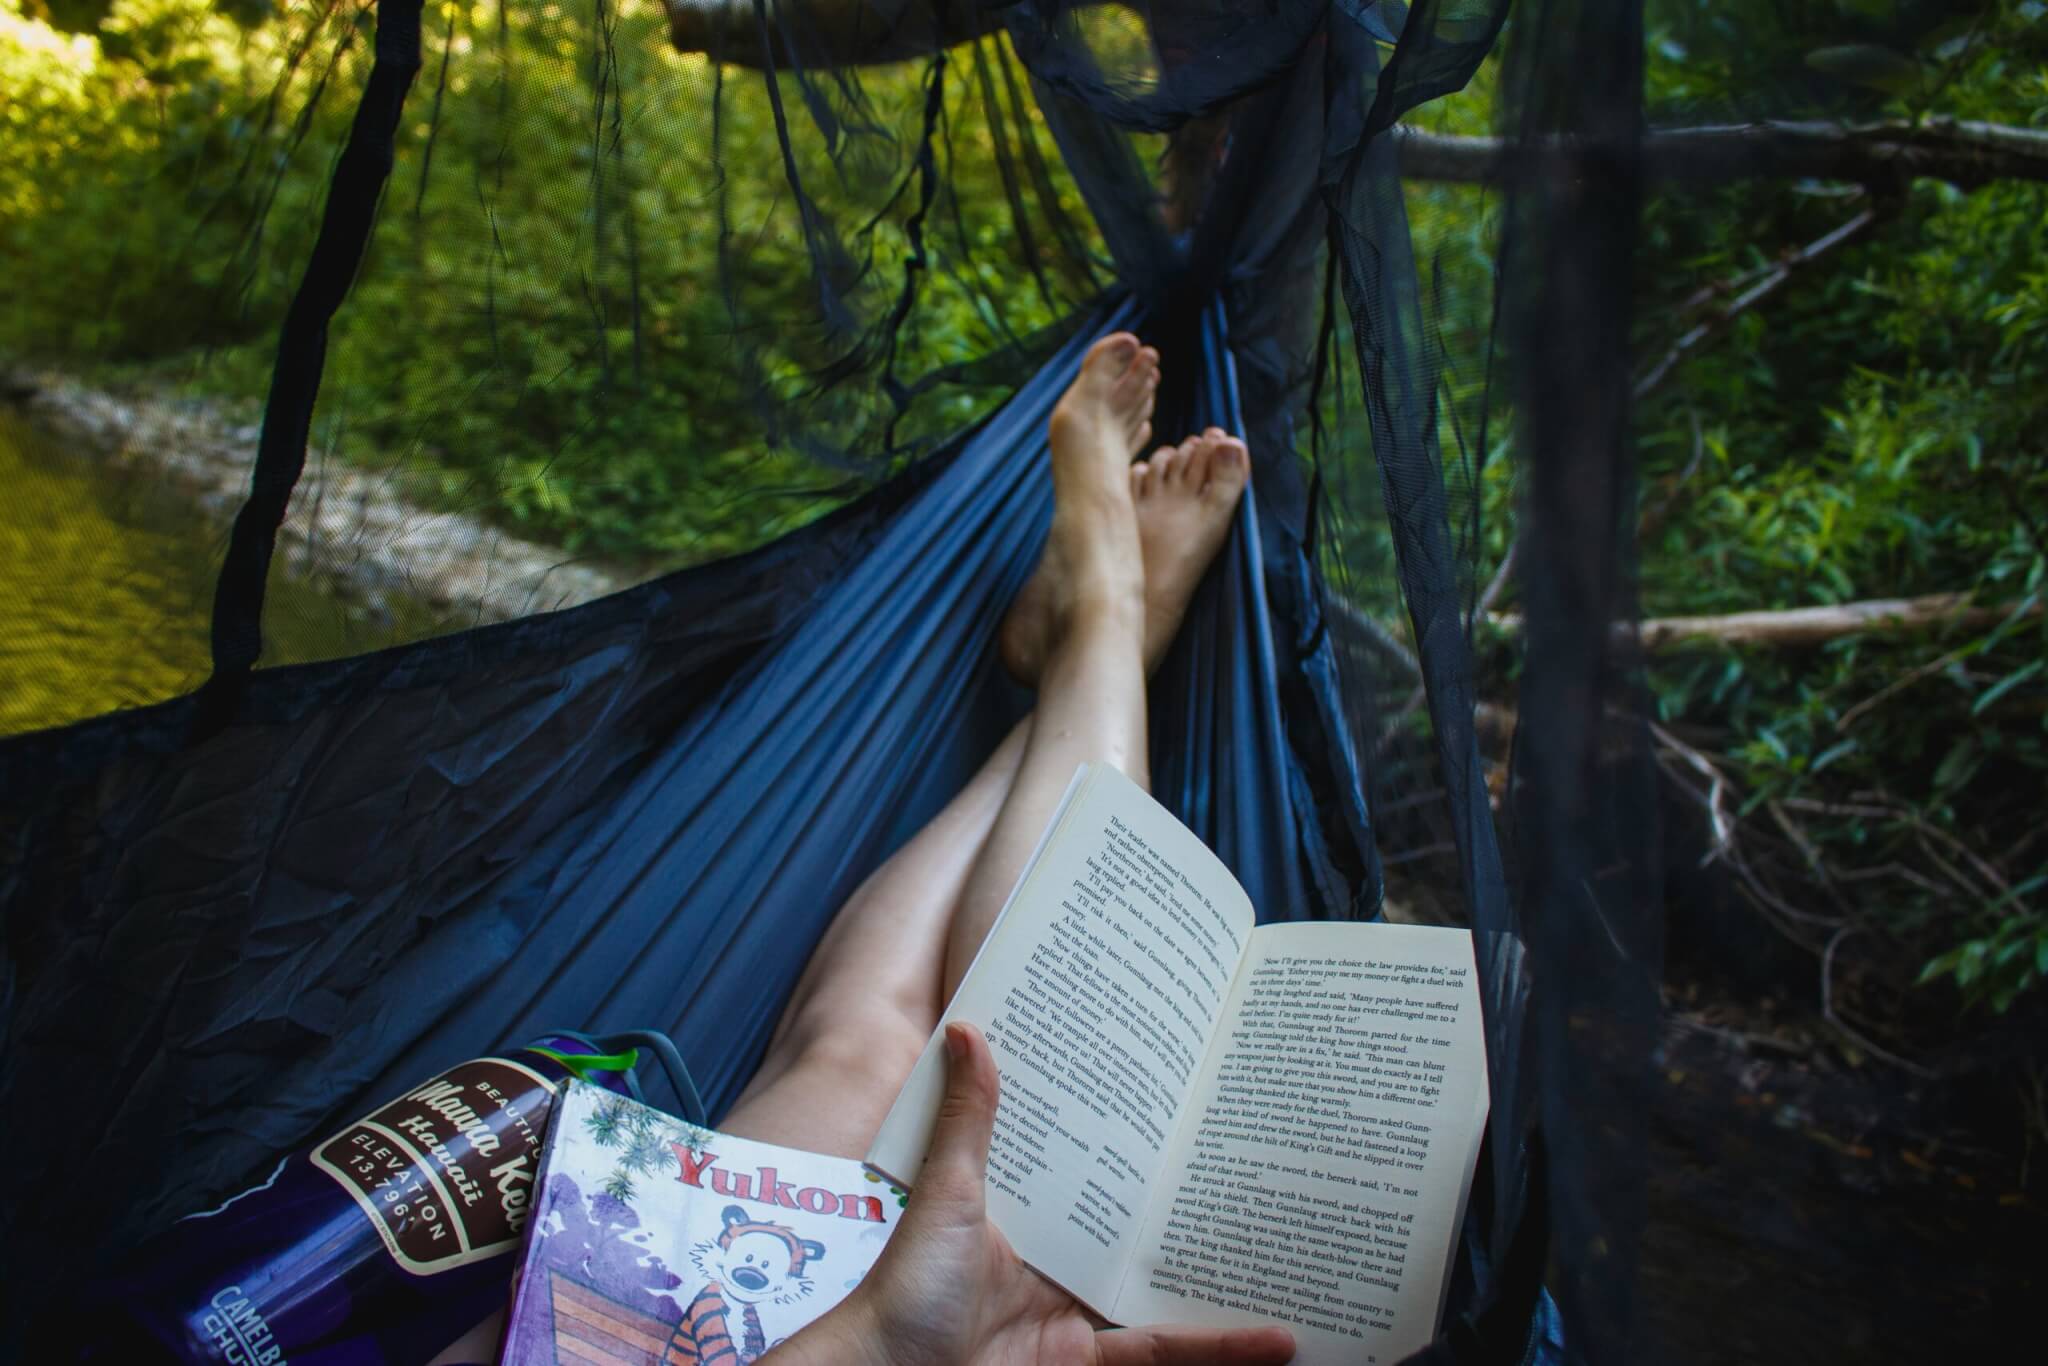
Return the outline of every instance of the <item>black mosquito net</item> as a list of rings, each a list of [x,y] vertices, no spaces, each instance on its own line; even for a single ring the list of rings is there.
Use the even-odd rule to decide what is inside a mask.
[[[17,1306],[176,1213],[215,1201],[260,1164],[441,1055],[493,1044],[461,993],[546,992],[617,965],[568,963],[581,941],[524,942],[523,919],[493,920],[492,964],[527,955],[523,975],[481,968],[423,1014],[381,1014],[425,981],[376,984],[348,964],[416,963],[446,907],[376,916],[331,891],[371,797],[333,798],[333,769],[373,793],[383,764],[429,751],[451,794],[498,760],[518,838],[450,796],[374,861],[392,905],[433,887],[454,847],[494,869],[548,847],[550,888],[581,878],[589,925],[625,895],[573,851],[611,828],[590,812],[673,764],[725,765],[714,716],[759,683],[752,654],[879,545],[902,508],[944,506],[947,472],[1102,326],[1127,320],[1164,353],[1160,432],[1218,420],[1245,431],[1254,456],[1257,548],[1193,697],[1252,654],[1272,693],[1187,715],[1268,718],[1272,749],[1229,735],[1182,785],[1191,806],[1257,789],[1289,813],[1269,916],[1412,916],[1471,926],[1484,981],[1493,1112],[1443,1351],[1519,1358],[1543,1281],[1581,1358],[1627,1359],[1642,1189],[1641,1132],[1660,956],[1654,795],[1628,662],[1612,631],[1632,618],[1631,263],[1642,197],[1641,15],[1624,0],[1524,0],[1435,0],[755,0],[210,5],[160,0],[107,21],[154,84],[159,121],[67,211],[130,225],[72,281],[25,270],[19,298],[68,300],[48,355],[146,368],[175,394],[238,385],[264,402],[221,418],[174,399],[143,415],[37,380],[59,421],[217,448],[230,477],[172,471],[237,514],[203,593],[210,634],[126,702],[179,701],[13,739],[0,752],[6,942],[7,1291]],[[953,769],[915,770],[940,741],[903,731],[900,762],[829,770],[909,794],[835,849],[812,889],[826,901],[886,850]],[[1520,629],[1488,645],[1517,690],[1511,707],[1476,696],[1475,621],[1512,602]],[[190,842],[220,811],[258,806],[227,868]],[[965,664],[889,680],[945,699],[993,686]],[[704,1064],[714,1111],[743,1076],[758,1034]],[[575,766],[551,761],[623,716],[634,744]],[[264,871],[302,883],[272,919],[245,917]],[[349,583],[344,600],[307,604],[289,580],[310,569]],[[1011,588],[1044,522],[988,522],[1014,545]],[[944,653],[906,624],[873,664]],[[886,553],[943,574],[945,543],[911,541]],[[778,950],[785,984],[820,927],[814,916]],[[1491,486],[1520,508],[1513,539],[1481,513]],[[827,756],[838,733],[828,710],[802,732]],[[631,684],[577,693],[632,654]]]

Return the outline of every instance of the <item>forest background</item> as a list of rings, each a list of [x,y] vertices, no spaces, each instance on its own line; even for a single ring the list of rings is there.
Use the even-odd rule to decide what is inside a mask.
[[[1881,182],[1755,180],[1651,199],[1636,264],[1641,603],[1651,619],[1804,609],[1946,594],[1907,628],[1884,619],[1762,639],[1712,623],[1657,642],[1645,676],[1680,837],[1673,879],[1710,878],[1792,952],[1779,986],[1815,1011],[1841,1055],[1926,1072],[1955,1067],[2010,1071],[2037,1133],[2048,1134],[2038,1035],[2048,974],[2048,643],[2040,610],[2047,577],[2048,183],[1924,175]],[[421,502],[467,509],[569,553],[659,569],[745,550],[817,514],[1004,397],[965,365],[904,416],[842,393],[831,416],[880,466],[836,470],[764,433],[756,410],[705,377],[730,373],[729,290],[764,301],[810,289],[800,242],[770,224],[791,212],[760,80],[675,51],[654,0],[612,4],[429,5],[425,59],[376,243],[338,323],[316,439],[341,458],[392,471]],[[1,359],[254,411],[366,64],[370,5],[223,0],[0,0]],[[1967,119],[2048,136],[2048,10],[2037,0],[1955,7],[1904,0],[1662,0],[1649,6],[1646,101],[1653,126],[1686,126],[1781,113],[1849,121]],[[986,121],[1011,62],[989,38],[944,93],[947,245],[928,242],[930,287],[899,364],[910,375],[1024,344],[1089,299],[1108,278],[1057,252],[1019,271],[1004,187],[1028,169],[1055,219],[1093,232],[1046,132],[1023,115],[993,137]],[[1438,297],[1484,298],[1491,284],[1500,206],[1483,186],[1416,180],[1406,194],[1424,269]],[[1511,462],[1448,431],[1444,447],[1480,492],[1477,589],[1512,555],[1516,495]],[[1483,697],[1512,723],[1515,588],[1509,573],[1475,612]],[[1330,575],[1356,610],[1398,636],[1405,628],[1387,553],[1353,539]],[[1462,136],[1493,133],[1492,63],[1466,91],[1416,110],[1411,127]],[[1448,415],[1487,388],[1487,331],[1475,324],[1442,336]],[[796,328],[757,347],[770,380],[816,366],[815,339]],[[901,116],[928,98],[925,70],[868,75],[868,93]],[[905,258],[908,205],[890,202],[863,239],[874,259]],[[1364,468],[1372,458],[1326,394],[1327,463]],[[498,183],[488,243],[477,239],[478,174],[510,156],[521,172]],[[1448,872],[1424,846],[1392,869],[1397,898]],[[600,232],[632,234],[631,250],[591,256],[578,245]],[[518,101],[511,129],[502,92],[514,81],[561,97]],[[487,256],[490,312],[476,310],[476,264]],[[565,291],[561,261],[595,262]],[[1031,143],[1029,168],[994,150]],[[716,85],[717,143],[703,95]],[[720,250],[738,224],[749,250]]]

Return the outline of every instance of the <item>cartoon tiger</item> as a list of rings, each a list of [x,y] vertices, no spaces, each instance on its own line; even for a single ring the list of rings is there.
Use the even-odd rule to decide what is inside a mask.
[[[691,1260],[708,1281],[688,1305],[670,1341],[665,1359],[669,1366],[745,1366],[765,1353],[769,1346],[756,1307],[762,1303],[791,1304],[811,1294],[814,1285],[804,1273],[807,1264],[823,1257],[826,1248],[784,1226],[751,1221],[742,1207],[733,1204],[722,1211],[723,1228],[717,1238],[694,1246]],[[727,1320],[734,1303],[740,1308],[742,1334],[737,1346]]]

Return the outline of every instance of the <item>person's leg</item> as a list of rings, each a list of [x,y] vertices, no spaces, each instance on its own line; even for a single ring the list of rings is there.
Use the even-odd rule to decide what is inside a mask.
[[[1012,730],[965,788],[933,820],[866,879],[841,908],[815,949],[781,1016],[759,1069],[718,1126],[728,1133],[848,1156],[860,1156],[941,1014],[944,957],[949,923],[978,853],[1009,792],[1033,724],[1029,716]]]
[[[949,1000],[1043,833],[1079,764],[1109,762],[1149,791],[1145,679],[1173,638],[1201,576],[1227,537],[1231,517],[1249,477],[1249,458],[1242,441],[1213,427],[1140,463],[1068,461],[1090,475],[1105,474],[1120,490],[1116,500],[1132,510],[1107,517],[1118,535],[1073,538],[1109,560],[1116,574],[1133,549],[1125,529],[1134,530],[1141,572],[1137,597],[1120,581],[1105,616],[1099,572],[1091,578],[1049,552],[1042,574],[1069,574],[1075,581],[1057,585],[1052,596],[1071,605],[1072,617],[1055,622],[1037,679],[1041,691],[1032,736],[1011,789],[973,867],[952,922],[945,967],[945,996]],[[1061,508],[1088,506],[1061,487]],[[1095,435],[1094,449],[1107,449],[1114,441]]]
[[[1054,416],[1051,438],[1056,511],[1045,557],[1024,596],[1060,642],[1050,653],[1035,715],[1017,729],[959,799],[856,893],[821,942],[780,1022],[762,1066],[719,1126],[739,1135],[851,1156],[862,1154],[921,1050],[959,974],[947,965],[955,952],[970,958],[1008,887],[993,884],[1020,863],[1080,759],[1143,764],[1143,573],[1128,462],[1147,437],[1157,357],[1125,333],[1098,342]],[[948,929],[960,906],[982,907],[993,896],[994,906],[970,917],[977,930]]]
[[[1129,467],[1143,556],[1145,584],[1145,661],[1148,674],[1155,669],[1175,636],[1194,592],[1228,535],[1234,511],[1249,480],[1249,457],[1243,442],[1214,426],[1173,446],[1163,447]],[[1005,620],[997,642],[1004,665],[1017,681],[1036,687],[1043,672],[1050,631],[1048,574],[1034,576]]]
[[[864,1153],[1080,762],[1109,761],[1146,784],[1144,673],[1170,638],[1206,565],[1223,540],[1250,469],[1242,443],[1215,430],[1132,467],[1128,460],[1148,435],[1153,356],[1113,337],[1098,344],[1054,423],[1055,523],[1044,561],[1004,626],[1014,640],[1020,626],[1043,634],[1038,656],[1039,710],[1012,733],[958,799],[855,892],[821,942],[781,1019],[762,1067],[719,1127],[738,1135],[854,1157]]]

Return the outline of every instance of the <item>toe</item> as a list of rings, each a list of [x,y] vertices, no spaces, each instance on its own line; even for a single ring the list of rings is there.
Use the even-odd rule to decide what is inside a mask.
[[[1084,371],[1093,371],[1116,377],[1127,371],[1142,349],[1137,336],[1127,332],[1117,332],[1101,338],[1092,345],[1083,362]]]
[[[1148,399],[1157,386],[1159,374],[1157,352],[1150,347],[1141,347],[1130,354],[1124,367],[1116,378],[1119,394]]]
[[[1210,497],[1227,503],[1235,500],[1249,480],[1250,470],[1248,451],[1243,442],[1235,437],[1225,437],[1212,445],[1211,478],[1203,493]]]
[[[1208,483],[1211,474],[1218,442],[1210,435],[1206,433],[1193,442],[1193,447],[1184,465],[1184,477],[1191,490],[1199,491]]]
[[[1152,468],[1148,461],[1141,460],[1132,464],[1130,472],[1134,497],[1145,497],[1149,490]]]

